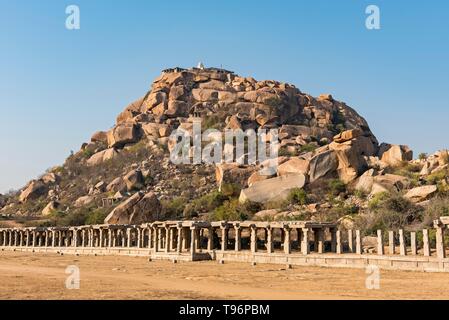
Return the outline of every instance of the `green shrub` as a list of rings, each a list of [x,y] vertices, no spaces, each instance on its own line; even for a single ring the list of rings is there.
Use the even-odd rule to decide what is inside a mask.
[[[287,199],[288,199],[289,203],[293,204],[297,204],[304,205],[308,203],[308,199],[307,194],[304,189],[299,188],[295,188],[290,191],[290,192]]]
[[[329,186],[330,192],[332,195],[337,196],[341,193],[345,193],[346,191],[346,186],[342,181],[338,179],[335,179],[328,182]]]
[[[106,217],[107,217],[108,213],[104,208],[97,208],[87,214],[86,215],[84,223],[86,225],[90,225],[103,224]]]
[[[425,160],[427,157],[428,156],[427,153],[420,153],[418,156],[419,159],[421,160]]]
[[[387,192],[382,192],[375,194],[368,203],[368,207],[372,210],[377,209],[383,201],[389,197],[389,193]]]
[[[302,145],[300,149],[301,154],[302,153],[315,151],[314,150],[318,147],[314,144],[305,144],[307,145]]]
[[[174,217],[172,218],[182,217],[187,201],[187,199],[183,197],[177,197],[170,200],[162,200],[161,203],[163,210],[163,211],[167,217]]]
[[[240,203],[238,199],[233,199],[229,200],[226,200],[220,207],[216,208],[210,216],[211,221],[230,220],[228,221],[235,220],[240,221],[250,219],[256,212],[260,211],[260,206],[257,204],[249,202],[243,203],[245,204]]]

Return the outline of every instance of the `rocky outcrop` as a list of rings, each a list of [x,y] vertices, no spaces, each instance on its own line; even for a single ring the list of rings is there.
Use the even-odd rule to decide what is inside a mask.
[[[42,211],[42,215],[45,216],[47,216],[53,213],[58,210],[59,206],[60,208],[60,203],[56,201],[50,201],[47,205]]]
[[[19,201],[23,203],[36,199],[43,195],[47,192],[47,188],[43,181],[39,180],[35,180],[30,182],[28,186],[21,192],[19,197]]]
[[[107,135],[108,147],[111,148],[123,148],[126,144],[133,143],[137,141],[139,137],[139,130],[137,126],[133,123],[121,123],[115,127],[109,131],[108,131]]]
[[[111,148],[104,150],[94,154],[87,161],[87,165],[90,166],[94,166],[99,165],[106,161],[110,160],[114,158],[118,155],[118,153],[114,148]]]
[[[146,194],[142,192],[138,192],[116,207],[106,218],[104,222],[107,224],[139,224],[147,222],[151,222],[162,218],[161,213],[161,205],[156,195],[152,192]]]
[[[300,188],[304,187],[306,180],[304,174],[291,174],[289,175],[283,176],[269,179],[256,182],[251,187],[242,190],[239,199],[241,203],[249,202],[265,203],[269,201],[280,200],[286,199],[292,189],[296,188]]]
[[[400,164],[404,161],[411,161],[413,158],[413,152],[408,146],[402,145],[392,145],[384,143],[380,145],[379,157],[381,161],[391,166],[396,166]]]
[[[95,197],[88,195],[80,197],[75,201],[74,206],[74,207],[78,208],[87,206],[91,204],[95,201]]]
[[[309,176],[309,182],[313,182],[321,178],[331,174],[335,173],[338,167],[337,154],[332,150],[328,150],[324,149],[325,151],[320,152],[311,158],[308,176]]]
[[[310,161],[306,159],[299,157],[294,157],[289,160],[279,165],[277,171],[279,176],[282,176],[290,174],[300,174],[307,175],[309,171],[310,163]]]
[[[124,181],[128,190],[128,191],[139,190],[144,186],[144,178],[141,170],[132,170],[127,174],[123,177],[123,181]]]
[[[413,202],[417,203],[426,200],[436,193],[437,191],[437,186],[435,185],[428,185],[424,186],[416,187],[408,191],[404,196]]]

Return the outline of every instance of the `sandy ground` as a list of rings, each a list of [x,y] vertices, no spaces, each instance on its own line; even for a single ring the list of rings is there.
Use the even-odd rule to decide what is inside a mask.
[[[241,263],[228,263],[221,265],[214,261],[174,264],[168,261],[157,261],[149,262],[143,257],[91,256],[78,256],[35,253],[37,254],[0,251],[0,299],[231,299],[430,299],[449,299],[449,274],[390,271],[380,271],[380,289],[367,289],[365,283],[367,276],[364,269],[349,269],[310,267],[295,267],[289,270],[280,265],[261,265],[253,266]],[[68,276],[65,272],[69,265],[76,265],[80,271],[80,289],[67,289],[65,283]]]

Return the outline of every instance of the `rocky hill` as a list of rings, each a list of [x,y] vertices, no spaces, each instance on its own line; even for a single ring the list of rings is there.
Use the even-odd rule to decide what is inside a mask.
[[[344,225],[357,223],[363,229],[429,224],[446,206],[448,151],[441,151],[431,156],[423,155],[414,161],[412,151],[404,145],[379,144],[365,120],[354,109],[326,94],[314,97],[302,92],[293,85],[270,80],[258,81],[249,77],[241,77],[227,70],[213,68],[165,69],[144,96],[129,105],[119,114],[112,130],[94,132],[90,142],[84,143],[79,151],[69,156],[63,165],[51,169],[36,180],[32,180],[20,191],[0,197],[0,213],[4,220],[12,219],[26,225],[64,225],[106,223],[139,223],[143,221],[200,217],[204,219],[300,219],[339,220]],[[238,129],[279,128],[280,146],[277,172],[270,176],[260,174],[260,162],[254,165],[222,164],[176,165],[170,162],[169,155],[174,143],[169,138],[171,132],[179,127],[191,131],[194,119],[201,119],[202,129]]]

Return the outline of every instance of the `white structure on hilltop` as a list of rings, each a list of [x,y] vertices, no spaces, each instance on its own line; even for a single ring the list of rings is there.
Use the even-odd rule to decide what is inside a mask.
[[[199,62],[197,68],[203,70],[205,67],[203,63],[201,62]]]

